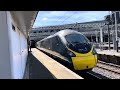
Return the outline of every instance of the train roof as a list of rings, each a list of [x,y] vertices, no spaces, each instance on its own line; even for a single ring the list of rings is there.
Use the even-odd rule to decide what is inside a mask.
[[[59,36],[65,36],[72,33],[83,34],[75,30],[69,29],[65,29],[63,30],[62,30],[56,33],[55,34]]]
[[[82,34],[83,36],[83,34],[77,31],[69,29],[66,29],[62,30],[56,33],[45,38],[40,41],[50,38],[51,38],[55,36],[58,36],[63,37],[69,34],[73,33]]]

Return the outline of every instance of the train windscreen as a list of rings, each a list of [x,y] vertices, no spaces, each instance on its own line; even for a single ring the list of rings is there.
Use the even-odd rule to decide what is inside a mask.
[[[67,46],[74,51],[78,52],[79,53],[84,53],[82,54],[87,53],[91,50],[92,45],[89,43],[89,41],[84,35],[80,34],[68,34],[70,35],[66,35],[65,38],[67,42]]]

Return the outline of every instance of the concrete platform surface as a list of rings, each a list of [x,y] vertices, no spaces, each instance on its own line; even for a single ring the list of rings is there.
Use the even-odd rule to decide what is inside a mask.
[[[48,71],[52,74],[54,78],[59,79],[84,79],[78,75],[64,66],[59,63],[45,54],[37,49],[33,48],[31,53],[38,61],[40,63],[47,69],[48,69]],[[39,68],[37,69],[36,67],[37,72],[39,69],[39,71],[44,72],[42,69],[41,71],[42,67],[41,69]],[[30,65],[29,67],[31,67]]]
[[[118,52],[117,52],[114,50],[104,50],[96,49],[97,53],[100,54],[110,55],[113,56],[114,55],[120,57],[120,51]]]

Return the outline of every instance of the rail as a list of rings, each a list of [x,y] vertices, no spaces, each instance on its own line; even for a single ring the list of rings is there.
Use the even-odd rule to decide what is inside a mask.
[[[110,64],[105,62],[99,61],[96,67],[106,70],[110,72],[117,73],[115,74],[120,74],[120,66],[112,64]],[[99,64],[100,64],[100,65],[99,66]]]

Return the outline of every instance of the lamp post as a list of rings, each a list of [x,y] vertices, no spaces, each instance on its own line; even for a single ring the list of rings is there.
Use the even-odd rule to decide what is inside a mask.
[[[103,31],[101,26],[100,28],[100,47],[102,51],[103,49]]]
[[[118,38],[117,29],[117,21],[116,12],[114,12],[115,20],[115,28],[116,40],[116,49],[118,53],[118,40],[117,36]]]
[[[96,43],[98,43],[98,32],[96,30]]]
[[[114,34],[114,48],[118,53],[118,33],[117,26],[118,16],[117,15],[118,11],[111,11],[112,13],[111,12],[112,18],[112,20],[115,27]]]
[[[105,17],[106,23],[105,23],[108,27],[108,39],[109,49],[110,51],[110,31],[109,26],[111,22],[110,17],[110,15],[108,15]]]
[[[110,34],[109,23],[108,26],[108,37],[109,47],[109,51],[110,49]]]

